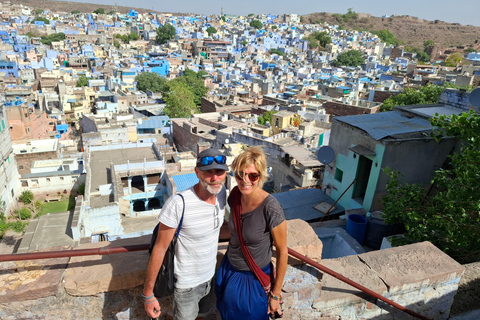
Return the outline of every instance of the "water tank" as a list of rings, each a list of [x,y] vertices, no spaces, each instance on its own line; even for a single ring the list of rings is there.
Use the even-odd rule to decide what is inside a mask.
[[[310,169],[306,169],[305,172],[306,178],[307,180],[311,180],[313,177],[313,171]]]
[[[386,224],[383,217],[383,212],[379,211],[373,211],[368,221],[364,244],[368,247],[376,250],[380,249],[383,238],[393,235],[398,234],[403,232],[401,226],[395,225]]]

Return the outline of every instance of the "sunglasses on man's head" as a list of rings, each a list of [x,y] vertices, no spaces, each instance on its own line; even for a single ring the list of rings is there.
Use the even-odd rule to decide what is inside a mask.
[[[246,173],[246,174],[243,172],[236,172],[235,174],[235,178],[239,180],[243,180],[244,178],[244,177],[248,176],[249,180],[249,181],[254,182],[258,180],[260,176],[260,174],[258,173]]]
[[[225,164],[226,162],[226,156],[222,155],[221,155],[213,157],[214,156],[206,156],[201,158],[200,161],[202,165],[211,165],[213,162],[214,161],[218,163],[219,164]]]

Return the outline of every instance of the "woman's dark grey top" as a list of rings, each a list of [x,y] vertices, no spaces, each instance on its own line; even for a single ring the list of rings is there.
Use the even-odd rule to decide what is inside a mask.
[[[241,214],[242,222],[243,226],[242,231],[245,242],[252,256],[260,268],[264,267],[271,261],[272,255],[272,249],[273,239],[270,231],[276,227],[286,219],[282,208],[280,204],[272,195],[268,195],[264,201],[259,207],[252,211],[247,213]],[[231,214],[228,224],[231,232],[231,237],[228,248],[227,255],[230,262],[238,271],[250,271],[243,254],[235,228],[232,215]]]

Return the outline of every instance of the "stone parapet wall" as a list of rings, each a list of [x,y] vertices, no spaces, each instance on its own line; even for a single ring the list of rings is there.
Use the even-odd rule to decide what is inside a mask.
[[[22,262],[21,266],[36,266],[18,269],[18,264],[7,262],[0,263],[1,278],[0,296],[8,297],[8,304],[0,299],[0,318],[20,309],[23,315],[36,316],[47,315],[52,318],[73,319],[84,314],[86,297],[97,297],[99,305],[95,308],[98,319],[108,315],[124,313],[132,315],[124,319],[140,319],[144,314],[140,299],[134,299],[140,294],[149,255],[146,251],[94,256],[71,257],[66,267],[53,259]],[[424,242],[415,244],[334,259],[321,260],[322,265],[362,285],[367,288],[427,317],[437,320],[448,319],[452,302],[457,290],[464,268],[430,243]],[[340,319],[345,320],[376,319],[412,319],[412,317],[315,268],[290,260],[283,288],[285,314],[284,319]],[[288,224],[288,246],[320,263],[321,242],[308,224],[300,220],[290,220]],[[86,245],[77,248],[111,247],[149,243],[150,235],[141,237]],[[162,308],[168,319],[171,314],[170,300],[166,297]],[[225,243],[219,247],[219,259],[226,248]],[[220,319],[217,313],[208,319]],[[89,308],[88,315],[94,317],[94,312]],[[68,316],[63,309],[68,304]],[[40,291],[35,288],[45,288]]]

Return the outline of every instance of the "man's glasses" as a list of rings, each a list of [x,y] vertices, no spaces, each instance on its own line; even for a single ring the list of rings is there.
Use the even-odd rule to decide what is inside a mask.
[[[258,173],[249,173],[239,172],[235,172],[235,178],[239,180],[244,180],[245,177],[248,177],[249,179],[249,181],[254,182],[258,180],[260,176],[260,174]]]
[[[218,163],[219,164],[225,164],[226,162],[226,156],[222,155],[221,155],[213,157],[214,156],[207,156],[203,157],[200,159],[200,163],[203,165],[211,165],[213,162],[214,161]]]

